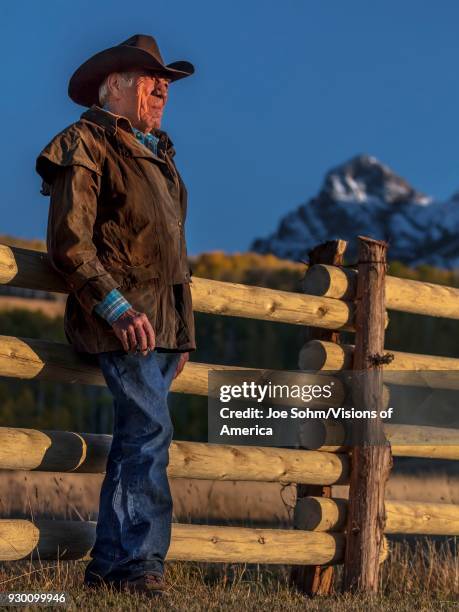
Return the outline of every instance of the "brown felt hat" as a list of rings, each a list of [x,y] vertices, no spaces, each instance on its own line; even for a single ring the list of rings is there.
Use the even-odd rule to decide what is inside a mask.
[[[89,107],[95,104],[99,104],[99,87],[108,74],[115,72],[122,72],[140,69],[167,77],[173,81],[192,75],[195,67],[187,61],[178,61],[165,65],[156,41],[152,36],[137,34],[120,44],[97,53],[81,65],[74,73],[69,82],[68,92],[71,99],[78,104]]]

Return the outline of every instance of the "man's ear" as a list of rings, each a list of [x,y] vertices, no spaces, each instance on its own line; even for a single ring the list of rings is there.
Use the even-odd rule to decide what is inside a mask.
[[[115,97],[117,100],[120,96],[121,86],[121,81],[119,73],[111,73],[107,78],[107,89],[110,95]]]

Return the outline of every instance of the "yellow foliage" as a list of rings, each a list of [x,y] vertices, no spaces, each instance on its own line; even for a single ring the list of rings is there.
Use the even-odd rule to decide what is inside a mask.
[[[0,235],[0,244],[5,244],[5,245],[41,251],[45,252],[47,250],[45,241],[40,239],[24,239],[15,237],[8,235]]]
[[[264,255],[252,252],[228,254],[222,251],[214,251],[212,252],[204,253],[190,259],[193,274],[197,276],[217,280],[289,290],[300,290],[301,281],[307,269],[307,265],[278,258],[272,254]]]

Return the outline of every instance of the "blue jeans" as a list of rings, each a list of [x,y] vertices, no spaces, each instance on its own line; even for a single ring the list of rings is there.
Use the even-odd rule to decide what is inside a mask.
[[[162,577],[164,566],[164,560],[170,544],[172,512],[172,500],[166,471],[173,431],[167,401],[168,393],[181,353],[159,353],[155,351],[143,356],[118,350],[98,354],[99,363],[108,386],[114,398],[114,417],[113,438],[107,462],[106,473],[101,490],[98,522],[96,532],[96,541],[91,554],[92,558],[86,569],[85,582],[131,580],[148,572]]]

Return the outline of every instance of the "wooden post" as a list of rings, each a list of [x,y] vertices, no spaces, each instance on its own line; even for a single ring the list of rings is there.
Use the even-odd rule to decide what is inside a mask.
[[[293,566],[291,573],[291,581],[299,591],[309,596],[330,594],[333,586],[333,574],[334,570],[332,566]],[[336,266],[342,265],[347,244],[345,240],[335,240],[326,242],[316,247],[309,252],[309,264],[328,264]],[[301,485],[297,485],[297,502],[305,497],[316,496],[331,497],[331,486],[311,485]],[[306,342],[314,339],[339,343],[339,331],[316,328],[306,328]]]
[[[345,591],[375,593],[378,587],[379,557],[386,519],[384,504],[385,487],[392,464],[390,445],[384,438],[382,422],[378,419],[362,419],[355,422],[354,429],[359,437],[358,442],[352,449],[352,469],[351,473],[343,587]],[[374,410],[380,413],[383,403],[382,364],[383,360],[385,321],[385,280],[387,243],[359,236],[359,257],[356,302],[356,328],[352,390],[354,406],[359,410]]]

